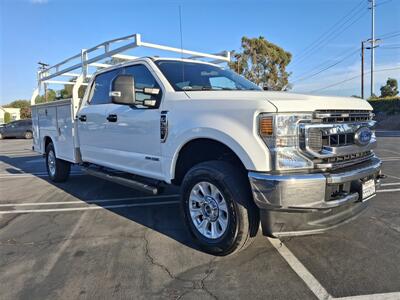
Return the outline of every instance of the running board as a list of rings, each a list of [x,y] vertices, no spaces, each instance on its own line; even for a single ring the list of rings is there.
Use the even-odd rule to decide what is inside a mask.
[[[152,194],[153,195],[157,195],[159,191],[158,187],[154,186],[135,180],[116,175],[105,171],[97,170],[96,170],[92,168],[83,167],[82,169],[86,174],[90,175],[109,181],[128,187],[148,193]]]

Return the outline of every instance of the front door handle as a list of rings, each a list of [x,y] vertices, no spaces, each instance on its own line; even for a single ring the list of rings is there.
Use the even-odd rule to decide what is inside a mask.
[[[110,114],[106,119],[110,122],[117,122],[117,115],[115,114]]]
[[[79,119],[81,122],[86,122],[87,118],[86,115],[81,115],[80,114]]]

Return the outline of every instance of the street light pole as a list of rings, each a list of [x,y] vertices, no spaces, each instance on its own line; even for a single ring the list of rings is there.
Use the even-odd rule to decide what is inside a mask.
[[[374,71],[375,57],[374,53],[375,45],[375,0],[370,0],[371,4],[371,15],[372,19],[371,26],[372,24],[371,31],[371,98],[374,94]]]

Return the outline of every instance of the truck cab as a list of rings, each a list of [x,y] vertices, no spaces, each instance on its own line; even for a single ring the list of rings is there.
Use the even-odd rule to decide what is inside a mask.
[[[315,96],[263,91],[256,85],[218,64],[229,61],[229,54],[207,54],[142,42],[138,34],[122,40],[134,39],[132,43],[110,51],[109,45],[117,40],[109,41],[82,52],[80,64],[62,69],[61,63],[39,73],[39,86],[67,73],[73,68],[83,68],[82,73],[75,76],[72,99],[32,106],[35,151],[44,154],[50,178],[54,181],[67,180],[71,164],[79,164],[89,174],[156,194],[162,185],[172,184],[180,187],[183,217],[190,233],[205,251],[217,255],[227,255],[245,249],[256,235],[260,226],[264,235],[275,237],[321,233],[355,218],[367,205],[379,183],[381,162],[372,151],[376,144],[372,108],[365,100],[352,98]],[[134,57],[119,54],[127,49],[142,46],[192,55],[188,58]],[[115,66],[96,62],[106,57],[123,57],[126,61]],[[102,65],[102,69],[89,76],[87,71],[90,64]],[[104,46],[105,54],[92,58],[88,57],[89,53]],[[80,100],[77,91],[82,84],[87,86],[85,96]],[[33,105],[39,91],[32,96]],[[197,60],[198,57],[212,61]]]

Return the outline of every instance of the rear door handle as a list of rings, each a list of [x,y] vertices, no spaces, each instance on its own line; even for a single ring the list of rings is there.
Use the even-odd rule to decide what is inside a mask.
[[[80,114],[79,119],[81,122],[86,122],[87,118],[86,115],[81,115]]]
[[[107,120],[110,122],[117,122],[117,115],[115,114],[110,114],[109,116],[108,114]]]

